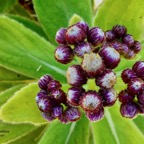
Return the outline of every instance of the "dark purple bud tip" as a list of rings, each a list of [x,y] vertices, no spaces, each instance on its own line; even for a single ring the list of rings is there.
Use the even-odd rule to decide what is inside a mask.
[[[42,114],[43,118],[47,120],[48,121],[52,121],[56,119],[56,118],[53,114],[52,112],[42,112]]]
[[[87,118],[91,121],[96,122],[102,120],[104,116],[104,108],[103,107],[98,110],[99,111],[89,112],[90,111],[86,112],[86,114]]]
[[[51,91],[51,97],[52,95],[54,99],[59,103],[61,103],[66,101],[66,94],[63,90],[59,89],[55,89]]]
[[[47,86],[50,82],[50,81],[54,79],[49,75],[47,74],[43,76],[39,79],[38,84],[41,89],[46,90],[47,90]]]
[[[89,54],[85,54],[82,62],[82,67],[85,72],[86,72],[89,77],[96,77],[98,73],[100,73],[102,70],[103,72],[104,66],[102,59],[99,55],[100,54],[91,53]]]
[[[134,41],[134,43],[131,48],[136,54],[140,52],[141,50],[141,46],[140,42],[136,41]]]
[[[102,96],[103,104],[103,106],[111,106],[115,104],[113,103],[115,103],[117,99],[117,95],[116,91],[112,88],[108,89],[101,88],[99,91],[99,95]]]
[[[139,103],[138,104],[139,114],[142,114],[143,116],[144,112],[144,105]]]
[[[133,59],[136,55],[136,54],[133,50],[129,49],[127,53],[126,53],[122,55],[127,59]]]
[[[63,112],[63,106],[62,105],[58,105],[53,108],[53,113],[54,117],[56,117],[60,116]]]
[[[70,122],[66,115],[66,111],[62,111],[64,112],[59,116],[58,117],[59,121],[64,124],[68,124]]]
[[[121,44],[121,47],[119,52],[122,56],[123,54],[123,57],[127,57],[129,52],[129,47],[125,44]]]
[[[128,68],[124,70],[123,70],[121,74],[122,79],[125,83],[129,83],[132,79],[138,78],[137,77],[135,73],[132,69]]]
[[[129,93],[133,95],[137,95],[142,92],[142,91],[144,84],[142,80],[138,78],[134,78],[136,79],[132,79],[128,84],[128,89]]]
[[[127,34],[122,38],[122,42],[129,46],[130,47],[134,44],[134,40],[132,36],[132,35]]]
[[[72,87],[68,89],[67,96],[68,103],[73,106],[79,106],[80,104],[80,99],[81,99],[83,94],[85,91],[83,88],[79,87]]]
[[[90,53],[92,51],[92,47],[91,47],[90,43],[86,42],[82,42],[84,43],[81,43],[75,46],[74,49],[75,54],[79,57],[83,57],[85,53]]]
[[[86,37],[86,33],[82,27],[77,25],[78,24],[76,24],[71,26],[67,29],[66,34],[66,38],[67,42],[71,45],[77,44],[83,41],[84,41],[84,40]]]
[[[139,110],[138,111],[138,106],[134,103],[124,103],[126,104],[121,104],[120,111],[121,115],[124,117],[129,118],[133,118],[137,115]]]
[[[132,69],[135,71],[136,75],[144,80],[144,61],[138,61],[133,65]]]
[[[62,44],[67,44],[66,37],[65,39],[66,30],[68,29],[64,28],[60,28],[57,32],[55,38],[57,43]]]
[[[105,32],[105,36],[107,41],[111,41],[115,39],[115,35],[113,31],[111,30],[109,30]]]
[[[93,46],[97,46],[102,44],[103,43],[105,39],[105,35],[103,31],[101,31],[103,30],[97,27],[93,27],[93,28],[89,30],[88,35],[88,42],[90,42]]]
[[[49,93],[50,92],[55,89],[60,89],[62,86],[59,81],[55,80],[53,80],[47,85],[47,89]]]
[[[114,41],[107,43],[109,44],[104,47],[104,48],[109,46],[113,48],[120,53],[121,51],[122,44],[118,41],[114,40]]]
[[[40,90],[40,93],[39,91],[35,99],[38,104],[38,102],[39,100],[44,99],[44,98],[49,96],[47,92],[43,90]]]
[[[86,25],[88,24],[83,21],[81,21],[76,24],[76,25],[84,30],[86,34],[87,34],[87,33],[89,29],[88,25]]]
[[[69,67],[66,73],[67,82],[71,85],[74,86],[83,86],[81,85],[86,84],[87,80],[86,74],[85,73],[81,67],[80,65],[73,65]]]
[[[101,49],[99,53],[99,54],[102,58],[106,67],[112,69],[116,68],[118,65],[120,61],[120,55],[114,48],[110,47],[106,47],[102,49]]]
[[[81,114],[81,113],[78,108],[72,107],[68,107],[66,110],[66,115],[68,119],[68,120],[73,122],[78,120],[79,118],[80,120]]]
[[[99,110],[102,106],[102,99],[98,94],[96,91],[88,91],[84,93],[80,103],[81,103],[81,107],[86,111],[91,111],[91,112]]]
[[[39,100],[37,104],[39,109],[43,112],[50,112],[51,110],[56,104],[55,100],[51,97],[46,97],[44,98]]]
[[[100,74],[96,79],[96,85],[104,88],[112,88],[116,82],[117,78],[116,80],[116,75],[112,70],[108,69],[104,70],[106,71],[102,71],[104,72]]]
[[[128,103],[133,101],[134,97],[134,95],[129,94],[127,89],[126,89],[124,90],[123,90],[119,93],[118,98],[119,96],[119,101],[123,103]]]
[[[117,25],[113,27],[112,30],[118,38],[122,37],[126,34],[127,30],[125,26],[119,25]]]
[[[140,94],[138,94],[137,98],[138,98],[138,101],[140,104],[144,105],[144,89],[143,90]],[[143,87],[144,88],[144,87]]]
[[[55,59],[59,62],[63,64],[67,64],[71,62],[74,58],[74,54],[73,51],[70,46],[64,45],[60,45],[60,47],[59,45],[55,51]]]

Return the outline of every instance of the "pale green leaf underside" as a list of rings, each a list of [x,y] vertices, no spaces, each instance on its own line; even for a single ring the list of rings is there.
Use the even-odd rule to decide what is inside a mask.
[[[62,27],[67,27],[68,25],[69,20],[72,16],[74,13],[79,15],[80,16],[87,22],[91,25],[92,21],[92,14],[91,1],[87,0],[78,1],[76,0],[52,0],[54,1],[49,0],[45,0],[45,2],[37,0],[33,0],[35,10],[41,23],[42,24],[44,29],[47,34],[50,41],[54,43],[55,43],[55,35],[58,29]]]
[[[15,21],[4,16],[0,16],[0,34],[1,32],[0,39],[0,51],[1,49],[0,56],[0,65],[7,68],[19,73],[29,76],[33,78],[38,78],[42,75],[46,74],[47,73],[51,74],[57,79],[63,81],[65,81],[65,74],[66,66],[64,66],[56,62],[54,58],[54,53],[55,47],[32,31],[26,28],[21,24]]]
[[[36,103],[35,98],[39,90],[38,85],[34,83],[32,83],[21,89],[17,92],[15,93],[11,99],[8,100],[6,104],[2,106],[0,113],[0,116],[2,120],[9,122],[18,122],[22,123],[24,122],[28,122],[32,123],[37,124],[45,123],[46,121],[43,119],[39,110]]]

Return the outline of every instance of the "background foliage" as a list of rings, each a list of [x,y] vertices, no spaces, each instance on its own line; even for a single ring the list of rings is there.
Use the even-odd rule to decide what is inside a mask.
[[[39,77],[47,73],[51,74],[56,79],[60,80],[64,85],[63,89],[66,90],[68,86],[66,85],[65,72],[69,65],[64,66],[56,62],[53,55],[56,45],[54,37],[57,30],[61,27],[65,27],[81,19],[85,20],[90,26],[99,26],[104,30],[111,29],[114,24],[121,24],[126,26],[129,33],[133,35],[135,39],[139,40],[143,47],[144,25],[144,0],[104,0],[102,4],[96,9],[97,1],[83,0],[79,1],[75,0],[35,0],[31,1],[17,0],[0,0],[0,78],[0,131],[7,130],[7,133],[0,133],[0,143],[17,144],[79,144],[140,144],[144,143],[144,116],[139,116],[133,120],[122,118],[119,112],[119,103],[117,103],[111,108],[107,108],[105,111],[105,118],[99,122],[95,123],[89,122],[84,115],[78,122],[64,125],[57,121],[50,123],[47,122],[42,118],[40,113],[36,106],[35,99],[36,94],[39,90],[37,83]],[[144,50],[134,59],[130,61],[122,59],[122,60],[119,66],[115,71],[118,77],[123,69],[132,66],[136,60],[144,60]],[[118,82],[116,86],[117,92],[121,91],[125,86],[119,77]]]

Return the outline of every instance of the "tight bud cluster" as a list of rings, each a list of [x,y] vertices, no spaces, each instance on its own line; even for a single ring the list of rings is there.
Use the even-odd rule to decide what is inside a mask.
[[[138,61],[133,65],[132,69],[128,68],[123,71],[121,76],[125,84],[126,82],[127,86],[127,89],[124,90],[119,93],[119,100],[122,104],[121,103],[120,111],[122,116],[128,118],[134,118],[138,113],[143,114],[144,114],[144,61]]]
[[[117,99],[117,94],[114,88],[116,81],[116,75],[113,70],[117,67],[120,62],[120,56],[122,55],[126,58],[132,58],[141,50],[141,46],[139,42],[134,40],[131,35],[127,34],[127,30],[124,26],[118,25],[114,26],[112,29],[105,32],[98,27],[89,28],[89,26],[85,22],[81,21],[67,28],[62,28],[58,30],[55,37],[56,41],[59,45],[55,51],[55,59],[59,62],[63,64],[67,64],[73,61],[75,57],[81,58],[81,63],[79,64],[72,65],[67,69],[66,74],[67,83],[71,86],[66,93],[62,91],[60,82],[54,80],[51,76],[47,75],[43,76],[39,81],[39,86],[41,89],[36,98],[37,103],[38,107],[42,113],[43,117],[49,121],[58,118],[62,123],[66,123],[78,120],[81,116],[81,113],[79,109],[83,110],[87,118],[92,121],[97,121],[101,120],[104,116],[104,107],[114,105]],[[133,77],[137,81],[141,82],[140,77],[144,75],[141,73],[137,65],[135,70],[130,70],[129,75],[123,74],[124,80],[127,84]],[[95,82],[95,87],[99,86],[98,91],[89,89],[85,90],[83,87],[83,85],[87,84],[88,79],[93,79]],[[128,99],[132,100],[132,96],[128,96],[128,98],[120,98],[120,95],[118,99],[125,99],[125,102],[122,102],[122,104],[129,104],[130,106],[134,103],[129,103]],[[132,90],[136,94],[138,90],[133,90],[133,84],[129,84],[128,92]],[[121,112],[128,106],[122,106]],[[128,95],[126,89],[123,93]],[[142,97],[141,95],[138,97]]]
[[[45,75],[41,77],[38,83],[39,86],[41,90],[40,91],[37,95],[36,98],[37,105],[42,114],[42,115],[46,120],[51,121],[57,118],[63,123],[66,123],[78,120],[80,118],[81,114],[81,113],[78,108],[72,107],[67,103],[67,99],[66,94],[61,88],[62,86],[59,81],[54,80],[50,75]]]

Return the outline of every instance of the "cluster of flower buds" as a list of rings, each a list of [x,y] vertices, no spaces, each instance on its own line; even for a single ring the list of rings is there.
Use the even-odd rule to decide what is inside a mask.
[[[116,75],[113,70],[113,69],[117,67],[120,62],[120,56],[122,55],[126,58],[132,58],[141,50],[141,46],[138,41],[134,41],[132,35],[126,34],[127,30],[124,26],[118,25],[114,26],[111,30],[105,32],[98,27],[89,28],[89,26],[85,22],[81,21],[67,28],[60,28],[56,34],[56,41],[59,45],[56,49],[54,54],[57,61],[63,64],[67,64],[73,61],[75,57],[81,58],[81,63],[73,65],[68,68],[66,72],[66,78],[69,85],[71,86],[65,94],[61,89],[61,84],[57,81],[52,79],[46,78],[50,75],[43,76],[39,81],[39,86],[42,90],[38,94],[36,98],[39,109],[42,111],[44,117],[48,120],[52,120],[58,118],[61,122],[66,123],[70,121],[74,121],[78,120],[81,116],[80,109],[84,111],[87,118],[92,121],[97,121],[101,120],[104,116],[104,107],[113,105],[117,99],[117,94],[114,88],[116,81]],[[98,91],[90,89],[86,90],[82,87],[87,83],[88,79],[93,79],[95,82],[95,87],[99,87]],[[53,119],[48,118],[53,116]],[[45,94],[47,96],[41,96]]]
[[[122,79],[127,85],[127,89],[123,90],[119,93],[119,100],[122,104],[121,103],[120,111],[122,116],[128,118],[134,118],[138,113],[143,114],[144,114],[144,61],[138,61],[133,65],[132,69],[128,68],[124,70],[123,71],[121,75]]]
[[[42,115],[46,120],[51,121],[57,118],[63,123],[66,123],[78,120],[80,118],[81,114],[81,113],[78,108],[72,107],[67,103],[67,99],[66,94],[61,88],[62,86],[59,81],[54,80],[50,75],[43,75],[39,80],[38,84],[41,90],[40,91],[37,95],[36,98],[37,105],[42,114]]]

